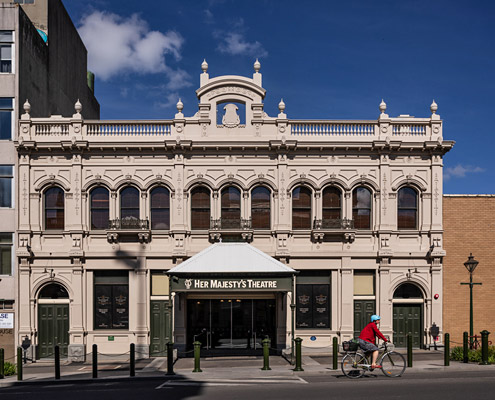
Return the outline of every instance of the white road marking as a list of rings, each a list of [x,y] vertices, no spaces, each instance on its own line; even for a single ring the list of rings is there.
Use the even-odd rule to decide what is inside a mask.
[[[203,381],[169,380],[156,387],[155,389],[161,389],[173,386],[248,386],[261,383],[268,384],[285,384],[289,383],[298,384],[307,384],[308,382],[298,376],[291,378],[286,378],[272,379],[268,378],[254,379],[228,379],[208,378]]]

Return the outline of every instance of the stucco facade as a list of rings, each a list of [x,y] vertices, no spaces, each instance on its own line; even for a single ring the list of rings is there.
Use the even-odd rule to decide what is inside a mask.
[[[123,353],[133,341],[141,353],[148,354],[153,335],[152,306],[169,299],[167,289],[155,295],[151,284],[155,272],[166,271],[218,241],[244,241],[297,271],[296,289],[259,295],[254,292],[175,293],[173,308],[173,339],[180,351],[190,348],[191,314],[196,303],[226,298],[230,303],[263,298],[274,308],[272,339],[280,350],[291,346],[292,325],[306,347],[329,348],[334,335],[342,341],[355,336],[362,304],[382,317],[381,330],[385,335],[394,336],[394,325],[408,319],[400,305],[410,305],[418,312],[418,347],[432,342],[427,332],[433,321],[442,329],[442,259],[445,254],[442,241],[442,158],[454,143],[443,139],[442,125],[435,102],[431,106],[431,116],[419,119],[405,115],[393,118],[386,114],[386,104],[382,101],[377,120],[297,120],[288,118],[281,100],[278,114],[270,118],[263,106],[264,92],[259,62],[255,63],[253,77],[231,76],[210,77],[204,61],[198,91],[199,109],[187,118],[179,101],[174,119],[159,121],[99,121],[83,119],[79,102],[73,117],[31,118],[28,104],[19,125],[18,248],[19,337],[27,335],[38,345],[40,327],[39,296],[45,285],[57,283],[68,292],[55,302],[69,304],[69,357],[80,360],[95,342],[103,353]],[[122,305],[117,329],[105,329],[108,313],[104,303],[110,295],[97,295],[105,284],[108,291],[120,289]],[[60,198],[58,220],[47,219],[47,205],[56,190]],[[407,283],[417,289],[417,295],[397,295],[396,289]],[[163,187],[163,204],[154,203],[155,188]],[[404,193],[413,201],[407,207],[398,205]],[[261,204],[256,190],[269,194],[267,202]],[[95,215],[103,215],[111,224],[99,225]],[[208,227],[201,222],[206,215]],[[164,225],[154,224],[160,218]]]

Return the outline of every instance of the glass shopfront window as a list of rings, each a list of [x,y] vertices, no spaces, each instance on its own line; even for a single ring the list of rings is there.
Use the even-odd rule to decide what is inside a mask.
[[[330,318],[330,309],[331,305],[330,296],[330,275],[329,271],[301,271],[301,273],[296,279],[296,328],[331,329]]]
[[[94,281],[94,329],[129,329],[129,296],[128,273],[126,272],[101,271],[95,272]]]

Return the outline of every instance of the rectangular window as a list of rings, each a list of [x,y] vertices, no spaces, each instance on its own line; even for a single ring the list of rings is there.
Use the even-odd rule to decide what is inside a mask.
[[[151,271],[151,296],[169,296],[169,276],[165,275],[165,271]]]
[[[0,275],[11,275],[12,271],[12,248],[13,244],[12,233],[0,233]]]
[[[354,271],[354,296],[375,296],[375,273],[372,271]]]
[[[12,44],[13,40],[13,31],[0,31],[0,73],[12,73],[12,54],[13,48]]]
[[[0,165],[0,207],[11,208],[12,206],[12,196],[13,174],[13,166],[4,165]]]
[[[124,272],[121,273],[117,272],[100,271],[102,272],[95,272],[94,281],[94,329],[129,329],[129,296],[128,273]]]
[[[0,140],[12,140],[12,128],[13,106],[13,98],[0,98]]]
[[[297,277],[296,292],[296,324],[297,328],[330,329],[330,276],[328,271],[312,271],[312,275],[308,275],[309,271],[305,275],[302,270],[302,275]]]

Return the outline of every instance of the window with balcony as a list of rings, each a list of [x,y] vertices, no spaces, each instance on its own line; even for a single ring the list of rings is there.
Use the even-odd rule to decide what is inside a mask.
[[[64,192],[61,188],[57,187],[52,187],[45,191],[44,196],[45,224],[45,229],[50,230],[64,230]]]
[[[12,254],[13,238],[12,240],[13,234],[11,233],[0,233],[0,275],[11,275],[12,271]]]
[[[8,98],[0,97],[0,140],[12,140],[12,134],[13,104],[13,98]]]
[[[245,224],[245,220],[241,220],[241,192],[237,187],[229,186],[222,190],[221,195],[221,217],[220,221],[215,221],[214,227],[224,230],[232,229],[237,230],[242,228]]]
[[[151,229],[162,230],[166,230],[170,229],[170,193],[168,189],[164,187],[156,187],[151,191],[150,196],[151,225]]]
[[[397,221],[398,229],[417,229],[417,214],[418,196],[416,191],[412,188],[408,187],[403,187],[398,192],[398,219]]]
[[[133,220],[135,221],[139,220],[140,216],[139,197],[139,192],[136,188],[132,187],[125,187],[120,193],[120,217],[122,221],[129,221]]]
[[[12,196],[13,174],[13,166],[9,165],[0,165],[0,207],[8,208],[12,208]]]
[[[100,230],[107,229],[109,225],[109,191],[103,187],[99,187],[92,190],[90,196],[90,200],[91,208],[90,212],[91,216],[91,229],[96,230]]]
[[[270,195],[270,190],[262,186],[258,186],[251,191],[251,209],[252,229],[270,229],[271,225]]]
[[[322,196],[322,224],[324,227],[329,226],[335,226],[335,228],[340,228],[339,224],[341,219],[341,192],[338,188],[330,186],[324,189]]]
[[[312,193],[310,189],[306,187],[301,186],[296,188],[292,191],[292,229],[311,229],[312,205]]]
[[[359,187],[353,190],[353,213],[354,227],[357,229],[371,229],[371,191],[365,187]]]
[[[2,30],[0,33],[0,73],[12,73],[12,69],[13,37],[13,31],[8,31]]]
[[[207,187],[200,186],[193,189],[191,193],[191,230],[208,230],[210,227],[210,191]]]

